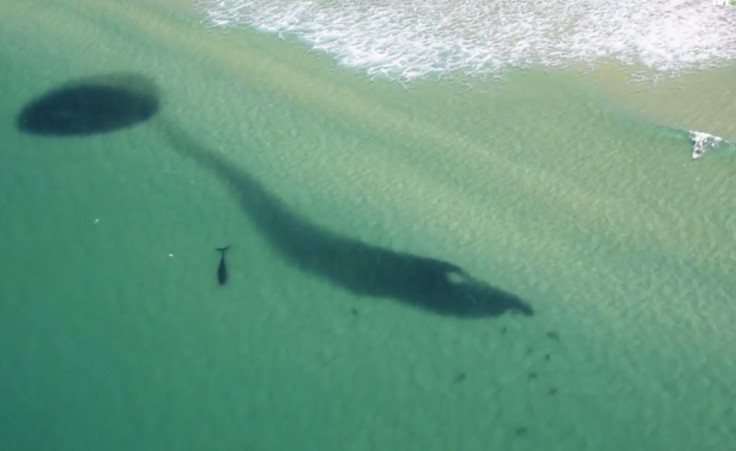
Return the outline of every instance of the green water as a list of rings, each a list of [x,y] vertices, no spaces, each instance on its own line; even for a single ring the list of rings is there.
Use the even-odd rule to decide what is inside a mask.
[[[535,71],[509,74],[505,81],[421,82],[408,89],[383,81],[371,81],[291,43],[243,32],[224,35],[207,31],[184,9],[166,5],[101,6],[81,0],[60,6],[14,1],[2,7],[0,101],[0,304],[2,356],[0,363],[0,439],[3,449],[444,450],[729,450],[736,441],[734,323],[736,319],[734,153],[723,150],[690,164],[687,135],[629,115],[573,77]],[[532,304],[536,315],[460,319],[434,314],[390,299],[355,296],[313,273],[298,270],[263,236],[220,178],[175,150],[166,136],[171,129],[208,150],[223,155],[306,221],[383,248],[446,260]],[[161,112],[148,122],[109,134],[53,138],[18,133],[14,117],[33,98],[72,79],[118,72],[136,73],[156,81],[161,91]],[[229,244],[230,281],[223,288],[216,283],[217,248]]]

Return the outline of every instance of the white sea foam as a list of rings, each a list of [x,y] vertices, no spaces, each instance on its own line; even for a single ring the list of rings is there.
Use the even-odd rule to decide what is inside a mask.
[[[538,2],[527,0],[196,0],[210,24],[218,27],[247,26],[263,31],[296,37],[306,42],[314,48],[331,54],[343,65],[360,68],[370,74],[408,80],[429,75],[440,76],[455,72],[485,76],[509,67],[525,67],[531,65],[558,66],[583,62],[593,64],[604,59],[614,59],[626,64],[637,63],[652,70],[655,76],[675,74],[682,70],[720,66],[736,59],[736,6],[714,6],[712,0],[549,0]]]
[[[693,144],[693,147],[691,155],[691,159],[695,160],[700,158],[709,150],[717,146],[724,141],[723,138],[703,132],[694,131],[690,130],[689,135],[690,139]]]

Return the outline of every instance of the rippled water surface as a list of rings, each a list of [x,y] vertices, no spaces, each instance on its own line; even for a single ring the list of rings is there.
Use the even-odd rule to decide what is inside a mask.
[[[49,1],[5,0],[0,7],[0,79],[0,283],[0,448],[12,450],[394,450],[727,451],[736,443],[733,345],[736,341],[736,196],[733,108],[734,9],[712,7],[711,2],[434,2],[329,2]],[[645,114],[626,103],[643,89],[650,113]],[[627,83],[628,74],[640,70],[660,83]],[[692,162],[693,139],[709,153]],[[587,63],[601,64],[594,74],[577,71]],[[666,120],[670,111],[679,111],[679,123]],[[229,246],[224,262],[216,249]]]

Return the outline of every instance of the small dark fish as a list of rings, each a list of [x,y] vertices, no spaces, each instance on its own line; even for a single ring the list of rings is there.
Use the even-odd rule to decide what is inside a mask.
[[[224,285],[228,279],[228,273],[226,265],[225,256],[226,251],[231,247],[227,246],[222,248],[215,249],[221,253],[220,263],[218,267],[217,274],[218,281],[220,285]]]
[[[354,316],[359,316],[360,314],[360,313],[357,308],[352,308],[351,311]]]
[[[530,372],[528,375],[528,381],[536,380],[538,376],[539,375],[535,372]]]
[[[504,335],[505,335],[507,331],[507,327],[504,326],[501,330],[501,334]]]
[[[560,340],[559,334],[557,332],[553,331],[548,331],[546,335],[548,335],[546,336],[554,341],[559,342]]]
[[[526,435],[527,431],[528,433],[528,428],[526,427],[521,427],[517,429],[516,428],[515,435],[518,437]]]
[[[460,373],[455,377],[454,382],[457,384],[463,382],[466,378],[466,373],[462,372],[463,373]]]
[[[531,355],[533,352],[533,347],[528,347],[526,351],[526,355]]]
[[[549,397],[550,396],[553,396],[557,394],[557,388],[550,388],[548,392]]]

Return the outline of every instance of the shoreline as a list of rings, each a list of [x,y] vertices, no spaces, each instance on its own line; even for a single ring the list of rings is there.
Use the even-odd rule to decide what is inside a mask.
[[[535,67],[527,69],[509,69],[506,73],[500,72],[500,81],[491,75],[480,77],[457,74],[438,78],[433,76],[411,81],[400,81],[382,77],[372,78],[360,68],[343,66],[339,64],[333,55],[312,49],[309,45],[294,38],[281,38],[274,34],[243,27],[220,29],[230,33],[246,32],[263,39],[264,44],[270,47],[269,40],[283,44],[278,46],[280,51],[288,47],[292,55],[301,61],[301,56],[316,58],[317,62],[311,66],[329,66],[321,68],[341,78],[359,73],[372,84],[400,86],[409,90],[422,90],[429,84],[436,84],[453,90],[459,86],[466,86],[483,91],[489,84],[504,83],[505,78],[517,71],[536,71],[569,77],[596,91],[617,110],[658,124],[675,128],[709,133],[736,143],[736,124],[730,118],[736,115],[736,105],[730,100],[736,95],[736,91],[728,82],[736,78],[736,61],[726,66],[710,69],[700,69],[686,70],[679,74],[659,74],[637,64],[625,65],[615,60],[602,60],[594,63],[582,62],[572,66],[550,67]],[[191,3],[185,0],[165,0],[172,7],[179,8]],[[639,73],[646,73],[650,78],[637,79]],[[199,14],[190,9],[193,16]]]
[[[373,79],[359,69],[342,66],[329,54],[313,50],[306,43],[242,27],[221,29],[202,26],[204,17],[196,10],[200,7],[190,0],[164,0],[153,5],[141,2],[126,6],[104,6],[117,9],[138,26],[176,50],[194,50],[203,56],[202,62],[211,61],[235,75],[272,91],[285,91],[297,98],[334,113],[363,116],[357,110],[373,110],[373,116],[386,114],[387,122],[379,120],[384,128],[395,121],[385,103],[370,101],[369,91],[429,91],[447,97],[468,95],[460,91],[467,89],[478,90],[480,95],[513,74],[513,69],[502,75],[500,81],[492,77],[450,76],[436,81],[430,78],[405,83],[381,77]],[[727,82],[736,78],[736,63],[718,69],[693,71],[674,76],[664,75],[659,81],[631,79],[638,73],[647,69],[634,65],[624,66],[617,61],[595,63],[591,68],[587,63],[557,68],[535,67],[524,71],[537,71],[583,83],[588,90],[596,92],[616,110],[663,126],[709,133],[736,143],[736,124],[730,118],[736,115],[736,105],[730,100],[736,92]],[[249,48],[259,63],[257,68],[249,66],[239,58],[242,47],[226,36],[237,35],[247,36]],[[190,27],[186,35],[172,28],[169,17],[155,17],[159,15],[177,15],[191,25],[198,23],[200,27]],[[296,75],[290,70],[294,66],[310,70]],[[101,6],[87,0],[82,0],[92,10]],[[339,97],[350,102],[332,102],[328,97]],[[225,38],[204,40],[219,32]],[[129,14],[134,11],[151,13],[143,16]],[[306,76],[310,81],[308,88],[303,81]],[[364,79],[355,84],[355,75]],[[283,55],[278,60],[272,55]]]
[[[577,75],[602,93],[614,107],[634,116],[639,116],[663,125],[713,134],[732,142],[736,141],[736,124],[732,119],[736,114],[736,106],[732,100],[736,92],[727,81],[736,79],[736,63],[718,69],[693,71],[674,76],[667,76],[657,81],[646,80],[638,81],[631,79],[637,72],[637,68],[622,66],[616,62],[611,62],[584,73],[579,70]]]

